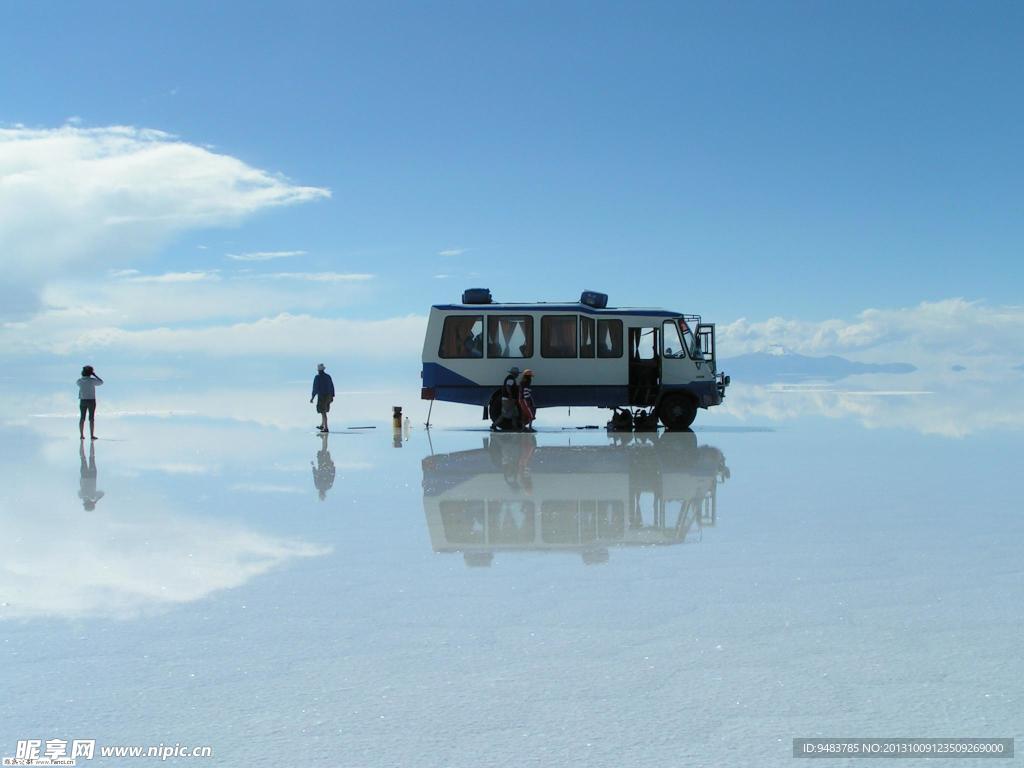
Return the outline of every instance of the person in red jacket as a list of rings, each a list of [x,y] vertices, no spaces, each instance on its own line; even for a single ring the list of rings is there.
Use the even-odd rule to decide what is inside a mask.
[[[535,419],[537,409],[533,398],[532,389],[533,373],[532,369],[526,369],[522,374],[519,385],[519,405],[522,416],[523,427],[524,431],[533,432],[532,424]]]

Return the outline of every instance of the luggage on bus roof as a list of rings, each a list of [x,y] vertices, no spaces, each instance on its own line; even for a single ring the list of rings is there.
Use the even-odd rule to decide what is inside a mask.
[[[600,292],[586,290],[581,293],[580,303],[597,309],[602,309],[606,308],[608,300],[608,295]]]
[[[484,288],[471,288],[464,291],[462,295],[462,304],[488,304],[492,303],[492,298],[490,289]]]

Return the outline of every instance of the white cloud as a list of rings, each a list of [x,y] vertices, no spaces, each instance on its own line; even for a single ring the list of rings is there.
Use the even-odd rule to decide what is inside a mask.
[[[146,466],[142,469],[173,475],[188,475],[190,476],[211,474],[216,471],[216,467],[208,464],[199,464],[192,462],[175,463],[173,462],[161,462]]]
[[[293,250],[289,251],[267,251],[251,252],[236,254],[227,254],[227,258],[232,260],[246,262],[262,262],[305,255],[307,252],[303,250]]]
[[[216,272],[208,271],[189,271],[187,272],[175,272],[156,275],[144,275],[136,274],[128,276],[125,279],[130,282],[141,283],[190,283],[211,280],[220,280],[219,276]]]
[[[437,255],[444,257],[454,257],[459,256],[467,252],[470,249],[462,248],[450,248],[439,251]]]
[[[260,210],[329,197],[327,189],[294,184],[283,177],[250,166],[239,159],[182,141],[164,132],[125,126],[84,128],[71,124],[56,129],[0,128],[0,253],[4,254],[6,284],[1,299],[10,313],[33,306],[38,288],[55,275],[132,260],[152,253],[174,235],[193,229],[231,225]]]
[[[77,333],[68,328],[45,338],[33,338],[19,329],[5,329],[8,333],[0,333],[0,341],[16,336],[23,351],[44,351],[55,354],[69,354],[76,352],[95,354],[100,350],[145,353],[190,353],[224,357],[256,355],[267,358],[277,356],[322,355],[327,348],[333,354],[375,359],[399,359],[404,356],[418,356],[422,346],[426,317],[412,315],[381,320],[332,319],[282,313],[255,321],[193,328],[152,328],[132,330],[111,326],[94,327]]]
[[[16,333],[13,326],[0,326],[0,344],[9,343],[11,349],[44,346],[47,338],[64,338],[90,329],[112,325],[122,328],[163,324],[171,326],[205,320],[233,321],[252,320],[285,312],[315,313],[328,310],[336,312],[367,292],[370,281],[363,279],[340,279],[332,281],[332,291],[312,291],[308,280],[259,278],[255,275],[207,271],[161,275],[142,275],[136,270],[122,270],[110,275],[116,279],[61,280],[49,283],[40,294],[45,308],[17,326],[21,331]]]
[[[372,320],[319,316],[323,312],[337,312],[339,297],[362,290],[366,280],[339,278],[330,291],[309,291],[309,279],[342,273],[280,273],[289,277],[260,280],[225,273],[220,280],[151,283],[116,280],[88,288],[73,281],[52,286],[44,295],[51,308],[25,322],[0,324],[0,346],[9,357],[24,354],[78,355],[84,360],[140,361],[141,357],[155,355],[179,361],[244,357],[268,361],[297,357],[406,362],[414,368],[421,354],[426,318],[418,315]],[[1020,371],[1014,370],[1024,358],[1024,309],[953,299],[902,309],[864,311],[851,321],[833,319],[818,323],[777,318],[761,322],[743,320],[719,325],[719,355],[724,357],[778,345],[809,355],[836,354],[869,362],[911,362],[920,370],[881,383],[874,389],[960,393],[995,387],[991,396],[999,404],[998,387],[1020,387]],[[847,413],[882,407],[864,404],[868,397],[831,390],[818,396],[805,392],[799,397],[818,397]],[[925,422],[923,409],[907,421]],[[950,373],[953,363],[967,367],[962,373]],[[995,426],[1000,417],[997,411],[987,420]],[[736,406],[737,400],[730,395],[727,405]]]
[[[283,280],[294,280],[314,282],[359,282],[372,280],[375,275],[364,273],[349,273],[327,272],[314,273],[294,272],[274,273],[252,275],[253,279]]]
[[[719,355],[726,357],[752,352],[766,351],[779,346],[794,352],[810,355],[835,354],[872,362],[909,362],[922,368],[938,368],[972,359],[975,365],[995,365],[1005,367],[1009,359],[1017,360],[1024,355],[1024,306],[994,306],[981,302],[954,298],[935,302],[924,302],[914,307],[891,309],[866,309],[853,320],[832,319],[814,322],[775,317],[761,322],[751,322],[744,318],[718,326]]]
[[[295,486],[260,483],[243,483],[230,485],[230,490],[243,492],[247,492],[260,494],[269,493],[296,494],[301,495],[307,493],[306,489]]]

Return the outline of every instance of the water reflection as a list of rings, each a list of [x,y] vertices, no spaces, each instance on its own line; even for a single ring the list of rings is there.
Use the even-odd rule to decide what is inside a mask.
[[[98,501],[105,495],[103,491],[97,490],[97,471],[95,455],[95,441],[90,441],[88,461],[87,463],[84,442],[80,443],[80,484],[78,496],[82,500],[83,508],[87,511],[94,510]]]
[[[730,476],[722,452],[713,446],[699,445],[694,433],[615,436],[607,446],[537,446],[535,434],[495,434],[483,439],[482,448],[429,456],[422,460],[424,508],[434,552],[462,552],[467,566],[489,566],[498,551],[578,551],[586,564],[608,561],[610,547],[678,544],[716,524],[718,484]]]
[[[311,461],[314,486],[317,490],[321,501],[325,501],[327,491],[332,489],[336,474],[336,468],[328,448],[328,434],[321,434],[321,446],[316,455],[316,462]]]
[[[73,483],[74,462],[65,440],[36,444],[19,431],[0,428],[0,439],[8,472],[0,489],[0,623],[50,617],[128,619],[151,615],[239,587],[264,574],[285,569],[302,559],[326,556],[333,548],[278,530],[265,530],[232,511],[254,504],[248,497],[237,499],[224,493],[222,486],[229,482],[215,473],[174,475],[134,469],[159,464],[170,446],[195,451],[203,444],[181,430],[169,441],[140,442],[133,448],[110,443],[80,447],[77,491],[54,479],[65,476]],[[117,478],[117,490],[106,495],[98,487],[98,452],[103,452],[105,476]],[[278,497],[268,496],[261,504],[266,509],[284,508]]]

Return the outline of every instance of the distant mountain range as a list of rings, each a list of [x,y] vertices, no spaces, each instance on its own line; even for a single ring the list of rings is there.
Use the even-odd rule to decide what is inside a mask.
[[[917,367],[908,363],[865,363],[853,361],[834,355],[819,357],[806,356],[794,353],[770,353],[763,352],[742,355],[722,360],[719,365],[720,369],[737,381],[747,381],[761,383],[794,380],[818,379],[832,381],[858,374],[902,374],[914,372]]]

